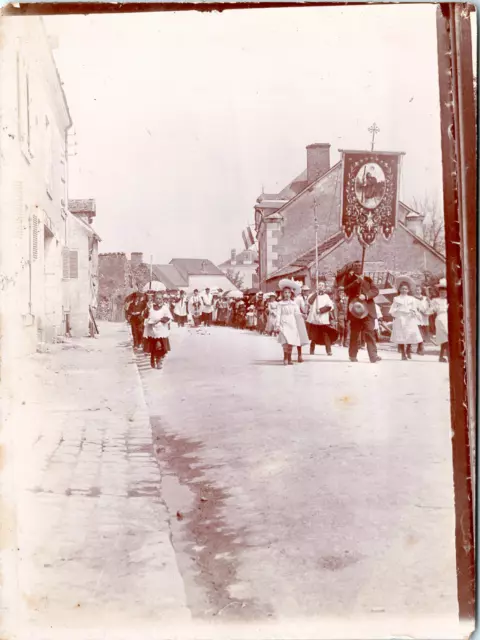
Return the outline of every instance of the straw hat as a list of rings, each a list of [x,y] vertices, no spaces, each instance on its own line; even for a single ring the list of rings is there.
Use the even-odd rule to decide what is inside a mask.
[[[416,284],[415,282],[410,276],[406,275],[400,275],[395,278],[395,286],[397,290],[399,289],[402,284],[407,284],[411,292],[415,291]]]
[[[366,305],[362,302],[358,300],[354,300],[356,301],[351,302],[349,306],[349,310],[351,314],[358,319],[364,319],[368,315],[368,311]]]
[[[291,289],[293,293],[297,294],[300,293],[300,289],[301,287],[299,283],[291,279],[289,279],[285,278],[285,279],[280,280],[278,284],[280,290],[282,291],[287,288]]]

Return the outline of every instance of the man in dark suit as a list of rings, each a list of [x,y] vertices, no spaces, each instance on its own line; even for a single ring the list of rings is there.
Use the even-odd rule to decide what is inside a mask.
[[[357,356],[359,348],[359,344],[362,333],[366,342],[368,354],[371,362],[374,363],[382,359],[378,356],[375,335],[375,320],[377,316],[375,307],[374,298],[378,296],[379,290],[373,282],[371,278],[362,276],[362,267],[360,262],[356,262],[352,264],[345,277],[344,284],[345,292],[348,297],[348,319],[350,322],[350,332],[349,357],[352,362],[357,362]],[[356,300],[361,301],[366,307],[368,314],[362,318],[358,317],[350,312],[350,304]]]

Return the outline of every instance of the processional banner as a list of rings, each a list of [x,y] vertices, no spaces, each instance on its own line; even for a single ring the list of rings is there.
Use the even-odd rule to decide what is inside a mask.
[[[347,241],[356,235],[364,247],[371,246],[380,234],[387,240],[391,238],[396,227],[402,153],[394,152],[362,151],[343,151],[342,225]]]

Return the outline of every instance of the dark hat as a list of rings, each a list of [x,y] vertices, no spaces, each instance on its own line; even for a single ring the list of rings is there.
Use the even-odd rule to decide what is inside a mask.
[[[354,300],[354,301],[350,303],[349,308],[350,313],[357,319],[363,319],[368,316],[368,311],[366,305],[362,301],[358,300]]]

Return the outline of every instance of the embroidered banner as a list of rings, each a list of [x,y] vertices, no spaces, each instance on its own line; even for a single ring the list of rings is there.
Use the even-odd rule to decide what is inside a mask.
[[[369,151],[343,151],[342,226],[347,240],[356,234],[362,246],[372,246],[380,233],[387,241],[391,238],[396,227],[401,160],[402,153]]]

